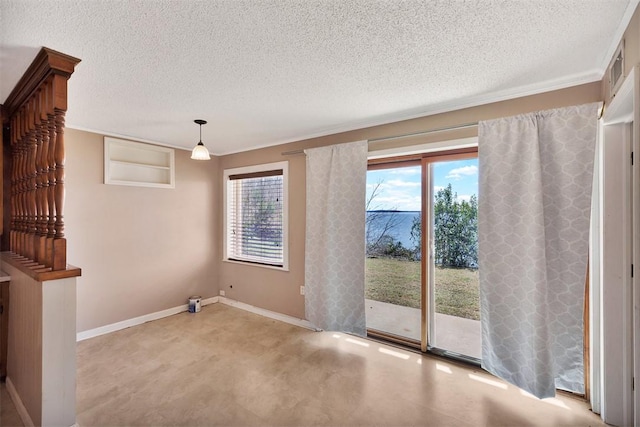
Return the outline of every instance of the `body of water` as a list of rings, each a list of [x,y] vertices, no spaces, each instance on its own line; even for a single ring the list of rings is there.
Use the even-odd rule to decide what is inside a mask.
[[[375,215],[375,223],[370,224],[373,227],[381,227],[389,221],[391,221],[394,225],[391,230],[387,233],[397,241],[401,242],[405,248],[413,248],[415,244],[412,241],[410,237],[411,230],[414,219],[420,216],[420,212],[416,211],[367,211],[367,217],[371,219],[371,215]]]

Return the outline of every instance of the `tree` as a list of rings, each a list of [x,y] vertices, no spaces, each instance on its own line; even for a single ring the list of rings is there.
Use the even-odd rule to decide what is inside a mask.
[[[414,245],[413,251],[417,260],[420,260],[422,255],[421,251],[422,247],[421,246],[422,236],[421,227],[422,219],[421,214],[415,216],[412,220],[412,224],[410,232],[410,239]]]
[[[266,249],[280,253],[282,245],[282,202],[280,189],[282,177],[278,176],[265,177],[248,180],[242,183],[242,200],[241,205],[243,250],[249,255],[265,256]]]
[[[380,255],[384,253],[388,247],[396,245],[395,239],[392,235],[392,231],[397,228],[401,221],[398,215],[392,210],[380,210],[379,207],[373,205],[376,198],[380,196],[383,181],[379,181],[375,186],[370,196],[366,201],[366,221],[365,225],[366,243],[366,247],[367,255]]]
[[[468,201],[457,201],[457,193],[453,193],[451,183],[436,193],[434,207],[434,224],[435,264],[443,266],[477,268],[477,195],[472,195]],[[421,216],[414,218],[411,230],[411,239],[417,247],[413,250],[419,250],[422,236],[421,223]]]
[[[477,267],[477,198],[474,194],[469,201],[457,201],[457,194],[452,191],[451,183],[436,193],[434,208],[434,230],[435,252],[435,263],[443,266],[454,267]]]

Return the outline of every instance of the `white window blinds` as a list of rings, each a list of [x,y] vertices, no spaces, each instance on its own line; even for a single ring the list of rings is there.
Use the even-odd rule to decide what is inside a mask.
[[[251,262],[282,267],[284,265],[283,222],[284,190],[282,169],[228,175],[227,184],[227,258],[231,260]]]

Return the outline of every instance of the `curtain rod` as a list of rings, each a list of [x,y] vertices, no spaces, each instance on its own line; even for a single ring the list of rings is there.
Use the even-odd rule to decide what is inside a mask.
[[[398,139],[423,135],[434,133],[443,132],[453,130],[475,127],[478,125],[478,122],[472,122],[468,123],[438,128],[412,133],[396,135],[387,137],[374,138],[368,140],[369,143],[373,142],[377,142]],[[304,154],[304,149],[300,149],[298,150],[294,150],[282,152],[281,155],[285,156],[288,155],[293,155]]]

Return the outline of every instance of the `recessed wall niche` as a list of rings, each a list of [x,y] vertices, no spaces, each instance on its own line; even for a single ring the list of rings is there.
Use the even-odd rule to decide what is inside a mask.
[[[104,137],[104,184],[165,188],[175,188],[175,155],[173,149],[144,143],[109,137]]]

